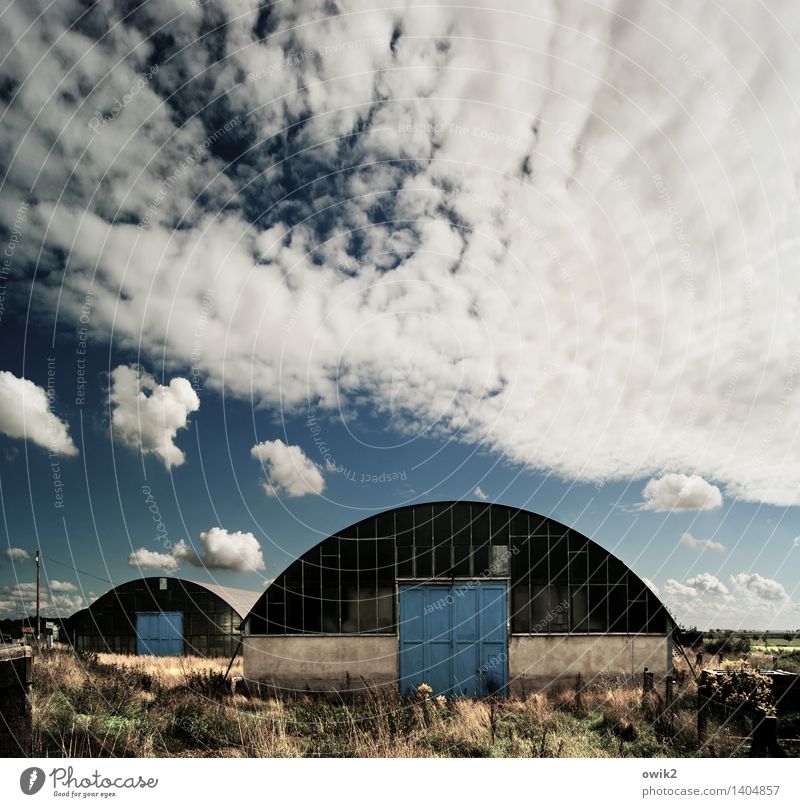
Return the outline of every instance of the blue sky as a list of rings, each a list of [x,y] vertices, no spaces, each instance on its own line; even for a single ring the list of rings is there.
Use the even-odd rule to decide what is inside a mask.
[[[799,337],[800,208],[795,181],[800,67],[790,33],[800,27],[791,2],[741,20],[711,6],[681,13],[654,3],[631,9],[514,4],[470,10],[431,5],[384,11],[354,4],[229,2],[84,5],[66,0],[37,19],[37,4],[11,3],[2,13],[0,77],[0,292],[0,480],[3,497],[0,614],[17,614],[31,603],[32,553],[40,544],[53,585],[48,605],[68,612],[116,582],[161,571],[257,589],[312,543],[370,513],[416,501],[484,497],[544,513],[588,534],[649,580],[682,622],[705,626],[798,627],[800,566]]]

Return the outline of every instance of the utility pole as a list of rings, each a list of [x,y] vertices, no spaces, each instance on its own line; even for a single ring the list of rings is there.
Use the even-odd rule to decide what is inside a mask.
[[[35,559],[36,565],[36,641],[38,645],[40,635],[40,552],[37,548]]]

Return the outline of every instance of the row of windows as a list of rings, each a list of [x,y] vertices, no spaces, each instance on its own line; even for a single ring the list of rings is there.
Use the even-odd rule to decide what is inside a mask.
[[[71,623],[74,628],[83,632],[98,632],[104,634],[121,634],[135,632],[137,618],[135,612],[127,612],[119,610],[97,611],[92,609],[73,619]],[[237,614],[228,609],[227,613],[212,615],[196,612],[183,612],[183,631],[188,634],[207,634],[211,635],[218,632],[232,632],[238,629],[241,619]],[[177,610],[165,608],[164,611]],[[158,609],[149,608],[150,611]]]
[[[511,628],[513,633],[614,632],[627,633],[663,633],[667,628],[666,612],[654,597],[640,594],[638,587],[628,587],[626,582],[609,587],[595,584],[579,585],[552,584],[514,587],[511,594]],[[395,591],[389,587],[375,590],[349,589],[341,599],[333,589],[312,595],[272,586],[265,616],[253,614],[250,620],[250,633],[257,634],[335,633],[395,633]]]
[[[137,649],[137,643],[135,634],[102,634],[94,632],[85,633],[76,632],[74,636],[69,637],[77,651],[84,651],[105,652],[123,654],[135,654]],[[212,635],[196,635],[184,634],[184,653],[212,657],[221,656],[230,657],[238,645],[239,637]]]

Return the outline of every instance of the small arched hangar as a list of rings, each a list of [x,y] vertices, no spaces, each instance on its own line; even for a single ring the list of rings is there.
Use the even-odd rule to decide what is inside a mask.
[[[244,676],[285,690],[327,691],[397,683],[404,693],[426,682],[438,693],[471,696],[493,693],[521,693],[543,689],[581,674],[585,682],[599,675],[634,675],[648,668],[658,677],[671,673],[673,620],[654,592],[624,563],[584,535],[543,515],[497,504],[470,502],[442,502],[402,507],[370,517],[327,538],[294,561],[262,594],[244,621]]]
[[[86,651],[165,656],[189,655],[230,657],[239,647],[241,622],[261,593],[170,577],[147,577],[122,583],[104,594],[87,607],[71,616],[67,622],[67,639],[77,651]]]

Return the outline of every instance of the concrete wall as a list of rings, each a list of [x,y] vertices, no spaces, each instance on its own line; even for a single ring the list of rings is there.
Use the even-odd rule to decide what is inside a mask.
[[[512,636],[509,643],[509,681],[512,694],[526,694],[564,683],[574,684],[577,673],[581,673],[584,682],[588,683],[596,676],[640,676],[646,666],[653,673],[657,681],[671,671],[671,638],[664,635],[558,635]]]
[[[323,692],[363,688],[365,679],[370,685],[382,686],[395,684],[398,676],[397,636],[245,636],[243,650],[245,679],[267,682],[280,690]],[[671,642],[669,637],[654,635],[633,636],[623,635],[539,635],[510,637],[508,665],[511,695],[522,695],[562,684],[574,684],[576,674],[580,672],[585,683],[598,676],[640,676],[646,666],[658,680],[671,671]]]
[[[32,680],[32,651],[30,647],[21,646],[0,647],[0,704],[2,708],[0,719],[0,757],[28,757],[32,755],[32,722],[31,705],[28,693]]]
[[[364,682],[379,686],[397,683],[397,667],[398,641],[396,636],[245,636],[243,647],[244,678],[266,682],[280,689],[308,691],[358,690],[364,687]]]

